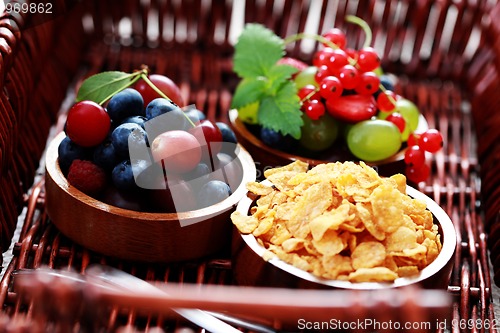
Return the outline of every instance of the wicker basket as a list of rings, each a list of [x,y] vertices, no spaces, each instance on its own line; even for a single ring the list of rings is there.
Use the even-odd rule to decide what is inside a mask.
[[[53,13],[3,13],[0,17],[0,245],[3,251],[9,249],[21,213],[19,238],[12,245],[13,258],[4,271],[0,294],[6,319],[0,320],[0,327],[5,330],[5,322],[18,323],[18,332],[35,318],[31,315],[32,304],[23,302],[11,285],[12,273],[18,269],[47,265],[53,268],[69,268],[83,272],[90,263],[99,262],[117,266],[145,279],[206,284],[231,284],[231,265],[226,253],[203,261],[153,267],[101,257],[70,242],[55,229],[44,212],[43,178],[33,186],[51,128],[69,107],[79,82],[88,75],[107,70],[133,71],[146,63],[153,72],[165,74],[179,83],[185,100],[205,111],[209,119],[226,121],[232,94],[238,81],[232,70],[231,60],[235,38],[245,22],[261,22],[282,36],[310,29],[321,32],[335,25],[347,31],[350,48],[360,46],[364,39],[358,29],[343,21],[346,14],[353,14],[366,20],[373,31],[375,48],[382,54],[384,69],[399,77],[398,92],[415,102],[426,116],[430,127],[438,128],[445,135],[445,148],[433,157],[431,177],[418,188],[437,201],[452,218],[458,231],[459,245],[449,289],[454,303],[444,311],[449,321],[475,319],[493,322],[494,316],[489,261],[493,262],[495,279],[500,283],[500,178],[498,170],[500,159],[500,117],[497,111],[500,107],[500,24],[495,20],[500,14],[500,4],[486,0],[400,1],[294,0],[271,1],[133,0],[55,0],[40,3],[52,3]],[[184,322],[152,314],[140,315],[133,309],[114,307],[106,319],[98,322],[101,330],[114,331],[123,326],[140,331],[155,327],[173,331]],[[433,308],[417,302],[409,302],[404,311],[391,308],[391,318],[383,311],[372,312],[376,318],[413,320],[432,317]],[[307,61],[317,45],[297,41],[288,51],[292,55]],[[366,315],[375,309],[361,306],[354,311],[338,309],[349,321]],[[82,329],[82,316],[61,324],[56,317],[45,317],[52,325]]]

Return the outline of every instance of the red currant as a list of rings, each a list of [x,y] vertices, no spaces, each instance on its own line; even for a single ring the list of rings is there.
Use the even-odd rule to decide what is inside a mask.
[[[406,122],[404,118],[400,113],[396,112],[394,112],[387,117],[386,120],[391,122],[395,124],[398,128],[401,133],[403,133],[405,129],[406,125]]]
[[[358,57],[357,64],[360,71],[364,72],[368,71],[372,71],[379,67],[381,61],[377,53],[374,48],[370,47],[365,47],[358,51]]]
[[[309,118],[313,120],[318,120],[321,116],[325,114],[325,108],[324,104],[320,101],[315,99],[316,100],[309,100],[304,102],[301,109],[302,109]]]
[[[331,75],[331,73],[328,67],[324,65],[317,69],[317,71],[315,75],[315,80],[318,84],[326,77]]]
[[[340,49],[336,49],[331,53],[327,59],[326,65],[332,72],[337,70],[346,65],[349,63],[348,58],[346,52]]]
[[[319,93],[324,99],[340,97],[342,95],[343,89],[342,85],[340,81],[337,77],[333,76],[327,76],[322,81],[321,80]]]
[[[434,153],[441,149],[443,145],[443,138],[441,134],[438,130],[434,129],[430,129],[422,133],[418,142],[419,146],[426,151],[433,153]]]
[[[413,146],[418,145],[419,137],[420,139],[420,134],[412,133],[411,133],[408,138],[407,140],[407,144],[409,147]]]
[[[317,89],[314,85],[310,84],[303,87],[298,90],[297,94],[301,101],[307,100],[310,99],[319,99],[320,97],[319,92],[318,94]]]
[[[110,117],[104,108],[93,101],[86,100],[75,103],[68,112],[65,131],[68,136],[74,143],[83,147],[91,147],[100,144],[108,135],[111,123]]]
[[[416,145],[414,146],[408,147],[405,153],[404,158],[405,163],[409,166],[415,167],[419,167],[422,166],[425,162],[425,151],[418,146]]]
[[[380,83],[380,79],[379,78],[374,72],[370,71],[369,72],[365,72],[360,75],[359,81],[356,87],[355,86],[355,90],[358,94],[365,95],[371,95],[378,91]]]
[[[314,53],[312,61],[313,66],[317,67],[326,66],[328,65],[330,56],[333,54],[334,50],[328,47],[327,47]]]
[[[378,109],[383,112],[390,112],[394,110],[396,106],[395,104],[397,97],[397,96],[393,91],[389,90],[384,90],[386,91],[383,91],[379,94],[378,95],[376,100]]]
[[[349,59],[350,58],[354,60],[357,61],[358,57],[358,51],[354,49],[350,48],[346,48],[345,51]]]
[[[411,181],[415,183],[419,183],[424,181],[429,177],[430,173],[430,167],[426,164],[424,163],[423,165],[419,166],[413,166],[407,165],[405,174],[407,178]]]
[[[342,84],[345,90],[346,89],[353,89],[358,85],[359,79],[359,73],[357,69],[353,66],[351,65],[346,65],[341,68],[340,68],[338,73],[338,77]]]
[[[345,33],[341,30],[337,28],[333,28],[328,31],[322,34],[323,37],[331,42],[341,49],[344,49],[346,45],[346,38]]]

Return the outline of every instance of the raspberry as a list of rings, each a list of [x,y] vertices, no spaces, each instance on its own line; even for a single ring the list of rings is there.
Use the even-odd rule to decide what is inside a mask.
[[[106,177],[105,173],[102,168],[101,168],[90,161],[75,159],[72,163],[69,169],[67,179],[70,184],[81,191],[89,195],[93,195],[97,194],[103,190],[106,184]]]

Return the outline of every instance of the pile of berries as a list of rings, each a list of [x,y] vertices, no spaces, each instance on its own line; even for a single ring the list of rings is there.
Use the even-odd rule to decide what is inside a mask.
[[[149,81],[171,99],[162,98],[148,83],[141,79],[131,87],[126,88],[113,95],[103,106],[90,100],[83,100],[75,103],[68,112],[65,127],[66,136],[58,146],[59,166],[70,184],[85,193],[108,204],[127,209],[155,212],[174,212],[189,211],[209,206],[228,198],[241,181],[242,173],[241,165],[235,159],[236,138],[232,130],[225,123],[209,121],[199,109],[184,107],[179,88],[173,81],[163,75],[149,75]]]
[[[301,136],[296,145],[290,137],[283,137],[263,126],[259,134],[262,141],[272,147],[308,157],[326,156],[322,152],[345,146],[355,159],[376,163],[381,162],[393,156],[406,146],[409,147],[406,158],[408,179],[416,183],[425,180],[429,174],[429,168],[425,163],[425,151],[434,153],[442,146],[443,140],[439,132],[434,129],[418,134],[421,113],[415,104],[394,92],[395,83],[391,76],[383,74],[380,68],[381,60],[374,48],[366,46],[356,50],[348,48],[344,32],[336,27],[320,36],[322,47],[314,53],[311,65],[291,57],[283,57],[279,62],[295,67],[298,71],[291,79],[295,83],[303,112],[302,119]],[[418,146],[407,140],[420,137]]]

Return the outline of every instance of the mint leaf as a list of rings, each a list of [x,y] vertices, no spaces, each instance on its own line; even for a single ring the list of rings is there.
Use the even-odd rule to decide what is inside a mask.
[[[77,102],[84,100],[90,100],[100,104],[104,103],[116,93],[130,86],[140,78],[141,72],[128,73],[117,71],[106,71],[91,76],[84,80],[78,92],[76,99]]]
[[[291,81],[286,81],[281,87],[274,96],[267,96],[262,99],[261,102],[258,115],[259,123],[266,127],[281,132],[284,136],[289,134],[296,139],[299,139],[301,135],[301,126],[303,125],[302,112],[300,109],[299,98],[296,94],[296,85]]]
[[[261,78],[249,79],[243,79],[238,85],[234,94],[232,101],[232,108],[240,108],[245,106],[256,101],[260,100],[265,93],[267,84],[265,79]]]
[[[285,41],[278,36],[274,32],[259,24],[247,24],[236,44],[233,59],[234,64],[233,69],[242,80],[237,87],[232,102],[232,107],[239,109],[255,102],[259,102],[258,117],[258,123],[263,126],[280,132],[284,135],[290,135],[297,139],[301,136],[302,114],[295,84],[290,77],[298,70],[292,66],[277,63],[285,54]]]
[[[271,67],[268,73],[269,91],[273,94],[275,94],[282,84],[286,82],[290,79],[292,75],[298,71],[298,69],[294,67],[289,65],[280,64],[276,64]]]
[[[233,58],[234,62],[234,66],[233,70],[242,78],[248,78],[262,76],[267,76],[269,69],[276,64],[277,61],[285,55],[285,47],[284,40],[277,36],[274,32],[259,24],[247,24],[239,38],[235,46],[235,53]]]

